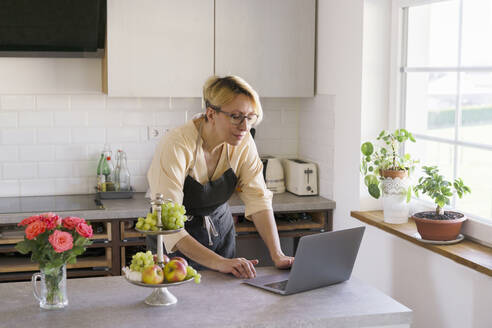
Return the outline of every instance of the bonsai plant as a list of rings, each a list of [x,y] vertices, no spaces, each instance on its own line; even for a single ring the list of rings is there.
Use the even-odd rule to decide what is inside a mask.
[[[419,178],[418,183],[414,188],[415,193],[418,197],[420,191],[432,198],[436,206],[435,211],[427,211],[415,213],[413,217],[416,223],[418,231],[422,239],[444,241],[455,240],[459,234],[462,224],[466,219],[463,213],[452,211],[444,211],[444,206],[450,204],[450,198],[455,192],[461,199],[465,193],[471,193],[470,188],[464,184],[461,178],[454,179],[454,184],[446,180],[439,172],[437,166],[423,166],[423,170],[426,175]]]
[[[376,140],[382,140],[384,145],[375,151],[375,146],[370,142],[366,142],[362,144],[361,149],[363,156],[361,166],[361,172],[364,176],[364,181],[371,196],[377,199],[381,196],[381,180],[385,178],[405,178],[414,170],[415,164],[419,161],[412,160],[410,154],[400,154],[400,147],[408,140],[415,142],[413,135],[405,129],[396,129],[393,133],[383,130],[379,135]],[[407,195],[407,203],[410,199],[412,190],[409,186],[406,191]]]

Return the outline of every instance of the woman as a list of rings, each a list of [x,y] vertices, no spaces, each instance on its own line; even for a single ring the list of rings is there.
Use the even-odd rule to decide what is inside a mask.
[[[162,193],[167,198],[184,205],[188,216],[193,216],[192,220],[186,222],[184,230],[176,234],[164,236],[165,249],[169,252],[173,252],[205,267],[225,273],[230,273],[239,278],[252,278],[256,276],[255,266],[259,260],[253,259],[235,258],[235,232],[233,219],[227,202],[236,189],[245,204],[245,217],[253,221],[260,235],[267,245],[271,257],[277,268],[289,268],[295,258],[283,255],[271,205],[272,193],[266,188],[262,172],[262,165],[249,129],[262,120],[262,108],[257,94],[248,83],[236,76],[228,76],[221,78],[215,76],[208,79],[203,88],[203,98],[206,108],[205,114],[168,133],[161,141],[158,146],[147,175],[152,195]],[[149,246],[155,250],[155,238]]]

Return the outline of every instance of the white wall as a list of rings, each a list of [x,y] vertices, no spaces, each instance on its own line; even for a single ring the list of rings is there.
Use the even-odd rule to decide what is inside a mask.
[[[348,1],[318,0],[318,52],[317,61],[318,97],[334,98],[334,170],[330,174],[334,175],[333,198],[338,204],[334,214],[335,229],[362,224],[348,215],[351,210],[375,208],[381,204],[367,199],[366,191],[361,187],[358,168],[361,142],[373,138],[380,129],[388,127],[389,54],[390,12],[391,0],[352,0]],[[368,225],[354,271],[354,275],[383,291],[414,311],[414,327],[429,328],[490,327],[492,320],[490,308],[492,301],[492,279],[487,276],[376,228]],[[310,152],[323,152],[324,148],[320,147]]]
[[[349,217],[349,213],[359,201],[359,191],[354,191],[353,186],[359,186],[359,168],[358,164],[359,156],[358,152],[360,140],[361,114],[362,37],[362,13],[363,3],[359,0],[333,1],[322,0],[318,2],[317,61],[317,97],[333,100],[333,118],[334,122],[333,141],[333,198],[337,203],[335,214],[334,227],[339,228],[355,224]],[[321,193],[325,196],[329,196],[330,194]],[[325,151],[322,147],[319,152]],[[320,172],[321,177],[325,172]],[[325,122],[329,125],[333,123]]]
[[[94,193],[96,168],[100,153],[105,143],[110,144],[114,153],[116,149],[124,149],[128,155],[128,163],[132,178],[132,184],[137,191],[145,191],[148,185],[145,176],[157,142],[147,140],[147,127],[151,125],[173,127],[183,124],[196,113],[201,111],[201,98],[111,98],[101,93],[101,67],[99,59],[21,58],[0,58],[0,179],[0,197],[41,195]],[[257,132],[257,145],[260,153],[286,157],[297,156],[298,138],[298,117],[299,101],[295,99],[262,99],[265,117]]]

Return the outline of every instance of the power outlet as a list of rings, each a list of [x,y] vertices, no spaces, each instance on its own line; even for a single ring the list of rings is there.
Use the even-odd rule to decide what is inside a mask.
[[[147,133],[148,131],[148,140],[155,141],[160,139],[163,135],[167,133],[170,129],[169,127],[159,126],[148,126]]]

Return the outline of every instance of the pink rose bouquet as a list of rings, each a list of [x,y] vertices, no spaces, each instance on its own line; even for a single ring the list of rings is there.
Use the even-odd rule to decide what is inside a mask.
[[[31,260],[39,263],[41,269],[58,268],[66,264],[72,264],[76,263],[76,257],[84,252],[87,246],[93,242],[90,239],[93,234],[92,226],[83,219],[76,217],[67,217],[62,219],[54,213],[43,213],[43,214],[32,216],[24,219],[17,225],[25,227],[25,239],[16,245],[16,249],[23,254],[32,253]]]

